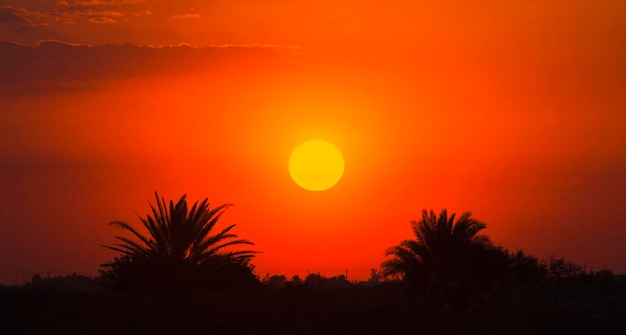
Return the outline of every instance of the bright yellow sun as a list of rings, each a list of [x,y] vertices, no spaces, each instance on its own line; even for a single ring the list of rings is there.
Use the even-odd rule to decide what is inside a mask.
[[[292,178],[298,185],[307,190],[314,191],[324,191],[334,186],[342,177],[344,170],[344,160],[342,154],[333,144],[319,140],[312,140],[304,143],[299,146],[293,151],[289,160],[289,171]]]

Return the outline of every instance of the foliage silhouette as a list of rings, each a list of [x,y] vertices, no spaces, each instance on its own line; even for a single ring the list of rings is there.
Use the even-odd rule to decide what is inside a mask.
[[[311,273],[304,279],[303,284],[306,288],[315,290],[324,289],[331,289],[351,287],[351,283],[348,281],[344,275],[340,275],[331,277],[327,277],[323,276],[318,273]]]
[[[528,255],[521,250],[518,251],[509,255],[510,281],[509,285],[516,286],[531,286],[540,285],[547,277],[547,268],[534,256]]]
[[[42,277],[39,273],[35,273],[31,278],[30,283],[24,285],[32,289],[45,290],[88,291],[99,289],[96,279],[91,277],[74,273],[70,275],[58,276],[50,276]]]
[[[370,271],[370,276],[368,280],[369,283],[372,284],[376,284],[380,282],[381,280],[381,275],[380,271],[379,271],[374,268],[373,267]]]
[[[0,313],[0,334],[75,333],[77,328],[86,333],[101,334],[408,334],[419,332],[429,334],[623,334],[625,329],[624,316],[626,312],[626,276],[614,275],[609,271],[584,274],[578,285],[571,287],[542,285],[528,289],[523,287],[502,289],[480,310],[456,310],[434,304],[417,303],[407,297],[403,288],[397,281],[384,281],[376,285],[362,285],[351,283],[346,287],[325,286],[319,287],[302,286],[270,290],[242,290],[194,295],[165,295],[121,294],[107,290],[43,290],[26,287],[0,287],[0,300],[3,306],[11,306]],[[316,275],[312,278],[324,280],[329,279]]]
[[[263,280],[263,284],[267,287],[273,289],[275,289],[284,288],[286,284],[287,280],[286,276],[284,275],[273,275],[267,277]]]
[[[302,286],[304,282],[300,277],[299,275],[294,275],[288,283],[292,286],[297,286],[295,287]]]
[[[177,294],[124,294],[96,288],[92,278],[79,275],[47,278],[35,273],[31,283],[18,287],[0,285],[0,305],[12,306],[0,315],[0,334],[72,333],[79,328],[88,333],[213,334],[327,334],[414,333],[417,325],[422,333],[433,334],[555,334],[624,333],[626,309],[626,275],[615,275],[609,270],[585,272],[583,267],[561,258],[539,259],[520,250],[514,253],[493,245],[486,236],[478,234],[486,227],[466,213],[459,217],[423,211],[422,220],[412,222],[416,239],[404,241],[386,252],[393,258],[385,262],[381,272],[372,269],[369,282],[350,283],[344,275],[328,278],[313,272],[305,278],[268,274],[264,282],[269,289],[197,293],[201,290],[262,285],[253,274],[249,261],[255,252],[223,252],[220,246],[250,244],[229,232],[232,226],[215,234],[209,233],[226,207],[210,209],[206,201],[187,212],[184,196],[175,206],[171,201],[169,207],[157,196],[158,207],[143,221],[151,235],[141,235],[127,224],[111,223],[135,234],[139,242],[119,237],[120,244],[108,247],[122,253],[114,262],[104,265],[103,277],[114,287],[137,291],[167,292]],[[176,244],[197,242],[191,228],[169,227],[189,224],[193,217],[204,217],[212,226],[201,240],[218,240],[202,252]],[[407,286],[425,300],[405,295]],[[173,238],[169,235],[177,229],[184,232]],[[402,278],[404,284],[384,278]],[[452,309],[448,306],[467,307],[467,310]],[[203,211],[211,214],[190,214]]]
[[[141,222],[148,232],[150,236],[143,235],[131,225],[122,221],[114,221],[109,224],[132,233],[139,241],[122,236],[115,236],[121,243],[103,247],[120,252],[121,256],[115,257],[114,262],[102,264],[105,270],[101,270],[103,283],[114,288],[141,291],[171,291],[244,287],[258,284],[258,278],[252,274],[253,267],[249,262],[256,252],[249,250],[223,251],[226,247],[240,245],[253,245],[249,240],[237,239],[237,235],[230,232],[235,225],[231,225],[216,233],[212,233],[218,221],[230,204],[226,204],[211,208],[206,198],[200,204],[196,201],[189,210],[185,194],[175,205],[172,200],[168,203],[155,192],[157,207],[151,205],[151,213],[144,218],[140,217]]]
[[[506,278],[508,267],[508,252],[502,248],[494,246],[488,237],[479,233],[486,228],[485,224],[472,218],[470,212],[465,212],[457,220],[454,212],[450,217],[445,209],[438,215],[432,210],[423,210],[421,220],[411,222],[415,239],[405,240],[387,250],[386,255],[394,257],[382,263],[382,274],[387,277],[399,278],[405,283],[411,296],[421,296],[432,301],[457,305],[466,304],[470,295],[486,290],[497,281]]]

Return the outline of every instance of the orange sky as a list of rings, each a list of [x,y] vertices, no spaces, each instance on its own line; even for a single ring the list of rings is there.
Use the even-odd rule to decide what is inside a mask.
[[[490,0],[478,3],[416,4],[412,1],[291,1],[283,0],[199,1],[113,0],[61,1],[0,1],[0,39],[14,43],[0,43],[0,206],[0,282],[27,280],[33,272],[97,274],[98,265],[115,254],[98,246],[111,243],[116,231],[105,224],[118,218],[137,224],[136,214],[146,214],[153,191],[175,199],[186,193],[190,199],[209,198],[213,204],[233,203],[222,224],[236,223],[239,235],[255,242],[262,253],[254,262],[258,273],[306,274],[307,270],[333,276],[349,269],[351,279],[366,279],[370,268],[380,265],[386,248],[410,236],[410,220],[419,216],[423,208],[469,211],[488,224],[487,234],[497,243],[544,257],[555,254],[597,269],[608,267],[626,273],[626,112],[626,4],[622,1],[559,1],[513,4]],[[298,144],[313,137],[331,141],[343,152],[346,164],[344,179],[327,192],[307,192],[290,180],[287,168],[288,155]]]

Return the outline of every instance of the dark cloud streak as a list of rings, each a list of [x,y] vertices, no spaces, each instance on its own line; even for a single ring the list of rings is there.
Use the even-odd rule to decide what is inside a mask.
[[[147,2],[143,0],[69,0],[67,1],[59,1],[56,3],[60,6],[88,7],[101,6],[117,6],[122,5],[141,4]]]
[[[267,67],[271,68],[273,64],[280,64],[292,50],[273,46],[234,46],[195,48],[185,45],[162,47],[139,46],[130,44],[93,46],[63,43],[58,41],[42,41],[35,48],[10,42],[0,42],[0,51],[5,61],[0,64],[0,95],[16,95],[50,93],[88,89],[98,86],[93,83],[100,80],[109,79],[193,73],[199,71],[210,71],[234,63],[242,65],[263,63]]]
[[[10,6],[5,6],[1,8],[0,9],[0,24],[13,23],[24,24],[29,23],[25,20],[19,15],[18,16],[19,11],[17,8]]]

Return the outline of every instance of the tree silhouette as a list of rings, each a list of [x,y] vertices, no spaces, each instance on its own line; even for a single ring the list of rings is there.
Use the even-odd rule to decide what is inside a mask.
[[[488,237],[479,233],[486,228],[485,224],[471,217],[471,212],[466,212],[456,219],[456,213],[449,215],[445,209],[438,215],[432,210],[423,210],[421,220],[411,222],[415,239],[405,240],[387,250],[386,255],[394,257],[382,263],[382,275],[400,278],[408,286],[410,294],[415,295],[422,294],[431,299],[442,299],[449,302],[451,293],[455,298],[485,285],[484,280],[487,273],[496,274],[494,267],[506,271],[508,253],[500,248],[494,247]]]
[[[185,194],[176,204],[169,200],[169,207],[164,198],[155,193],[157,206],[150,205],[152,213],[139,219],[150,235],[144,235],[124,221],[114,221],[109,224],[131,232],[139,241],[122,236],[115,236],[121,243],[103,247],[122,253],[113,262],[101,265],[107,270],[101,271],[105,281],[114,286],[131,289],[158,290],[169,290],[178,287],[210,286],[237,285],[239,275],[243,275],[249,283],[252,273],[252,267],[249,262],[256,252],[249,250],[223,251],[227,247],[237,245],[253,245],[249,240],[237,239],[237,235],[230,232],[235,225],[231,225],[216,233],[212,233],[218,221],[230,204],[226,204],[211,208],[207,198],[200,203],[196,201],[189,210]]]

